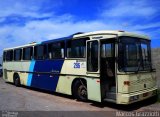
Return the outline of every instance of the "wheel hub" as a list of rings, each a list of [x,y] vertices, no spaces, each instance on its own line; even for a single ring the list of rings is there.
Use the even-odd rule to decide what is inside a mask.
[[[79,88],[79,95],[84,98],[88,97],[87,96],[87,91],[85,86],[81,85]]]

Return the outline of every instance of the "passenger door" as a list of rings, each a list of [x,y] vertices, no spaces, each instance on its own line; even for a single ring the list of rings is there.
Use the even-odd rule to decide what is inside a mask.
[[[87,41],[87,78],[88,76],[87,81],[87,85],[88,99],[101,102],[101,98],[100,83],[100,72],[99,68],[100,68],[99,64],[100,66],[99,62],[100,64],[99,57],[100,55],[99,40],[90,40],[92,41]]]
[[[101,61],[100,66],[101,66],[100,70],[101,76],[101,87],[102,99],[105,98],[117,99],[116,98],[116,88],[115,71],[115,43],[114,39],[105,39],[107,40],[102,40],[101,43],[101,53],[100,57]]]

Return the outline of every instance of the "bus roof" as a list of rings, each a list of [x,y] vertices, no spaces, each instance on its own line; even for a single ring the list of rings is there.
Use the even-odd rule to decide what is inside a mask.
[[[4,50],[9,50],[14,49],[23,48],[36,45],[37,43],[35,41],[34,43],[30,43],[25,45],[13,47],[9,48],[5,48]]]
[[[124,36],[138,37],[139,38],[149,39],[149,37],[145,35],[141,34],[138,34],[130,32],[122,31],[121,30],[117,31],[119,30],[115,31],[103,30],[105,31],[97,31],[85,33],[80,34],[72,36],[75,38],[81,37],[85,36],[84,37],[86,36],[95,35],[99,35],[103,34],[101,35],[106,34],[111,35]]]
[[[24,47],[23,48],[30,46],[34,46],[35,45],[49,43],[63,40],[67,40],[79,38],[84,37],[96,35],[106,35],[104,34],[109,35],[125,36],[137,37],[139,38],[148,39],[149,41],[149,37],[145,35],[133,33],[132,32],[120,31],[114,31],[105,30],[101,31],[87,32],[85,33],[79,32],[68,36],[66,37],[54,39],[49,40],[45,41],[43,41],[40,43],[35,43],[37,42],[27,44],[25,45],[15,47],[11,48],[7,48],[3,50],[6,50],[20,48]]]
[[[44,43],[49,43],[63,40],[67,40],[72,39],[84,37],[95,35],[106,35],[104,34],[109,35],[125,36],[138,37],[139,38],[148,39],[149,41],[149,37],[145,35],[133,33],[132,32],[120,31],[113,31],[103,30],[105,31],[101,31],[87,32],[86,33],[80,32],[76,33],[66,37],[55,39],[48,40],[46,41],[41,42]]]

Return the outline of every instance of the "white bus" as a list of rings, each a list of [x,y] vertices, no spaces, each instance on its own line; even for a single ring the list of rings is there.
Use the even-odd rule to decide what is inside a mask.
[[[23,85],[52,91],[69,95],[72,95],[79,100],[91,100],[99,102],[109,101],[118,104],[129,104],[143,100],[151,97],[156,96],[157,92],[155,71],[152,67],[151,58],[151,48],[150,44],[151,42],[147,36],[141,35],[136,34],[123,31],[94,31],[96,32],[82,33],[77,33],[67,37],[45,41],[38,43],[33,43],[21,46],[4,49],[3,56],[3,77],[6,82],[11,82],[18,86]]]

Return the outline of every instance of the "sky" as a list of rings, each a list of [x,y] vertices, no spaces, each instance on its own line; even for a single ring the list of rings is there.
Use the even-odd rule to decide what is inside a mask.
[[[149,36],[152,41],[152,48],[160,47],[160,4],[160,0],[0,0],[0,56],[4,48],[12,47],[21,45],[26,44],[32,42],[39,42],[43,41],[67,36],[73,34],[77,32],[87,32],[101,30],[123,30],[140,34],[144,34]]]

